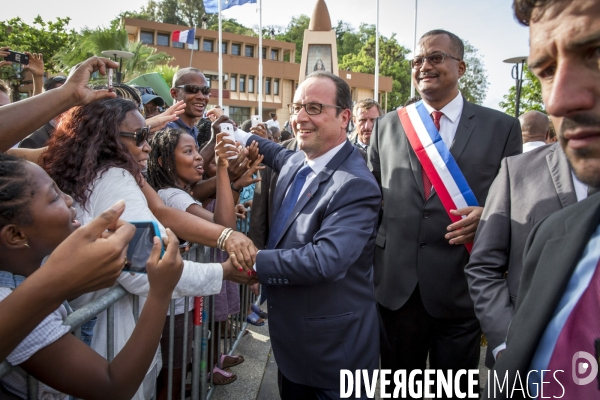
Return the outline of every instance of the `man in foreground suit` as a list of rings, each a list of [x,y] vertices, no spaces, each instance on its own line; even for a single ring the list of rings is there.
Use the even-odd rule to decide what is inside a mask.
[[[269,327],[274,352],[279,369],[279,386],[282,399],[340,399],[340,369],[373,371],[379,364],[379,326],[373,288],[372,264],[377,218],[381,202],[380,190],[358,151],[346,138],[346,128],[351,116],[351,90],[341,78],[326,72],[317,72],[310,75],[298,88],[290,108],[300,151],[294,152],[258,136],[236,131],[236,140],[247,145],[256,140],[265,163],[279,174],[273,201],[273,220],[266,249],[258,253],[255,268],[260,282],[268,295]]]
[[[465,73],[464,44],[455,34],[438,29],[421,36],[412,65],[412,79],[423,100],[426,113],[437,115],[438,131],[471,189],[479,205],[451,211],[453,216],[465,216],[453,224],[432,183],[424,183],[421,164],[410,144],[396,110],[377,120],[369,149],[369,166],[382,187],[384,204],[383,220],[377,236],[374,265],[376,296],[391,349],[382,344],[381,367],[387,369],[424,370],[429,353],[430,368],[448,370],[477,368],[481,333],[469,294],[464,269],[470,256],[464,244],[472,242],[489,188],[500,167],[501,159],[521,152],[521,132],[518,120],[505,114],[469,103],[459,93],[458,80]]]
[[[469,263],[465,269],[471,296],[475,305],[475,311],[488,342],[488,354],[486,358],[486,366],[492,367],[497,356],[505,347],[506,334],[514,311],[522,269],[523,252],[526,240],[534,225],[549,215],[587,197],[587,186],[574,177],[564,152],[558,143],[532,150],[526,154],[505,158],[502,162],[500,171],[491,187],[486,204],[475,238],[475,242]]]
[[[526,243],[523,270],[516,309],[508,334],[506,349],[498,359],[492,373],[502,377],[507,376],[509,389],[519,377],[526,392],[502,392],[492,383],[484,393],[485,398],[529,398],[537,394],[540,398],[587,399],[599,398],[595,341],[600,337],[600,315],[597,310],[600,293],[600,194],[596,193],[578,203],[555,213],[534,228]],[[530,43],[529,68],[540,79],[544,104],[557,130],[558,139],[578,179],[592,187],[600,187],[600,73],[598,61],[598,39],[600,35],[600,2],[588,0],[560,0],[548,1],[515,0],[514,7],[517,19],[530,27]],[[544,377],[543,394],[539,373],[529,371],[549,370]]]

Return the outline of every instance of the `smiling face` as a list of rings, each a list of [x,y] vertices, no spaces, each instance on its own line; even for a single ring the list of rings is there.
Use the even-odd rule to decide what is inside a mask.
[[[171,96],[178,101],[183,100],[185,103],[184,113],[180,115],[181,120],[190,127],[194,125],[194,120],[197,118],[203,117],[210,95],[203,95],[200,90],[195,94],[187,93],[184,88],[171,88]],[[177,86],[187,85],[208,86],[208,82],[202,73],[195,72],[191,72],[182,76],[177,82]]]
[[[540,79],[544,104],[558,133],[558,138],[578,179],[591,186],[600,187],[600,3],[590,0],[576,0],[569,3],[562,3],[549,8],[541,16],[537,16],[534,9],[534,17],[530,24],[530,45],[531,49],[528,62],[531,70]],[[554,9],[563,5],[563,10]]]
[[[121,136],[120,139],[127,148],[129,152],[140,166],[144,170],[147,166],[147,162],[149,157],[149,153],[151,149],[147,141],[144,141],[140,146],[136,146],[136,142],[134,138]],[[119,127],[120,131],[125,132],[135,132],[146,126],[146,122],[138,110],[134,110],[127,113],[125,118]]]
[[[28,163],[26,168],[31,181],[31,187],[35,188],[29,207],[30,218],[32,223],[18,228],[25,235],[31,251],[42,256],[49,254],[81,224],[75,219],[76,212],[72,205],[74,199],[62,192],[44,170],[36,164]]]
[[[182,187],[188,186],[201,180],[204,172],[202,156],[198,152],[198,147],[193,137],[187,133],[183,133],[179,136],[179,140],[175,149],[175,163],[177,175]]]
[[[291,116],[293,125],[296,129],[296,136],[299,147],[310,160],[322,155],[346,140],[345,131],[350,118],[350,109],[340,110],[334,107],[328,107],[324,106],[321,113],[317,115],[309,115],[303,107],[298,114]],[[315,103],[336,105],[336,85],[330,78],[317,78],[313,77],[305,80],[298,88],[295,94],[293,102],[298,104]]]
[[[459,94],[458,83],[459,78],[462,77],[466,69],[465,61],[458,61],[447,56],[442,63],[433,65],[428,61],[424,62],[419,68],[412,68],[412,77],[413,83],[424,100],[430,105],[438,110],[442,108],[456,97]],[[438,53],[445,53],[457,58],[459,57],[453,51],[450,37],[445,34],[437,34],[439,35],[426,36],[420,40],[417,47],[416,56],[429,56]]]

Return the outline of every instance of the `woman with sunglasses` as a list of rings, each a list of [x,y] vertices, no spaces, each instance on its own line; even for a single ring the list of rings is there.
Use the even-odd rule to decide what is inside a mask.
[[[116,98],[97,101],[69,111],[59,125],[41,161],[42,165],[63,191],[73,197],[78,220],[83,224],[88,223],[110,205],[123,198],[128,206],[121,218],[127,221],[144,221],[153,220],[159,223],[164,237],[164,229],[151,213],[140,187],[145,184],[142,172],[146,167],[150,149],[147,140],[149,130],[135,103],[128,100]],[[183,273],[174,291],[174,297],[211,295],[220,292],[225,270],[233,268],[226,264],[202,264],[184,261]],[[135,324],[133,313],[133,297],[129,294],[114,305],[115,321],[115,355],[121,350],[133,331]],[[149,290],[147,274],[122,273],[117,282],[129,292],[140,296],[140,308],[143,308],[144,298]],[[106,312],[99,314],[92,341],[92,348],[106,357]],[[152,395],[157,372],[157,356],[151,367],[134,399],[149,399]],[[103,290],[81,296],[72,303],[76,307],[80,307],[107,291]]]

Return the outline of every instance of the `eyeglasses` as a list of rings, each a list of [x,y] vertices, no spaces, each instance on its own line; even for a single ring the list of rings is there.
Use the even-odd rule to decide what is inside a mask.
[[[300,112],[303,107],[307,113],[307,114],[312,115],[316,115],[321,114],[323,107],[332,107],[338,109],[342,109],[342,107],[334,105],[315,103],[309,103],[303,104],[297,103],[288,104],[289,111],[292,115],[296,115]]]
[[[410,64],[413,69],[419,68],[423,65],[426,59],[431,65],[442,64],[446,58],[451,58],[458,61],[463,61],[458,58],[452,56],[446,53],[437,53],[432,55],[426,56],[415,57],[414,59],[410,61]]]
[[[176,86],[177,90],[183,88],[186,94],[196,94],[200,91],[204,96],[210,95],[211,89],[209,86],[205,86],[191,85],[187,84],[189,85],[184,85]]]
[[[136,146],[140,147],[145,141],[147,141],[150,133],[151,127],[147,126],[142,128],[135,132],[120,132],[120,136],[134,138]]]

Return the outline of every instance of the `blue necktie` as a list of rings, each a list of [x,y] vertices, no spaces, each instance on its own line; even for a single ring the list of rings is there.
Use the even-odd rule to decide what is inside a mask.
[[[278,212],[271,229],[267,247],[267,249],[272,249],[274,248],[293,209],[296,204],[301,191],[306,181],[307,176],[312,170],[309,166],[305,166],[300,169],[296,175],[286,196]]]

